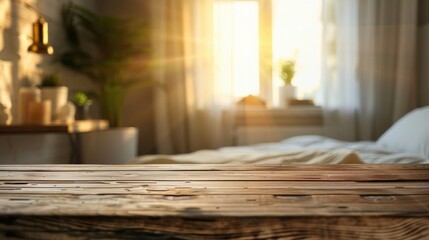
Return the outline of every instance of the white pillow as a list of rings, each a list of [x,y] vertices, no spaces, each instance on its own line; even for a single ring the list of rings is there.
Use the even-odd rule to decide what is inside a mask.
[[[377,140],[377,144],[382,146],[390,150],[397,152],[404,152],[416,154],[428,159],[429,159],[429,106],[416,109],[408,113],[400,119],[391,127]]]

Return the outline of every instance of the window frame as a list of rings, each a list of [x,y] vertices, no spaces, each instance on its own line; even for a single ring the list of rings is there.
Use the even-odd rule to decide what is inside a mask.
[[[273,43],[272,39],[273,35],[272,28],[272,0],[256,0],[259,5],[259,69],[260,67],[259,75],[260,97],[264,99],[268,106],[272,107],[273,103],[273,68],[272,70],[273,62],[272,56],[273,46],[272,48]]]

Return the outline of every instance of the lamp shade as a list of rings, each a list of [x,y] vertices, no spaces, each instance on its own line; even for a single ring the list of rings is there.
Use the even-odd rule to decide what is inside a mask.
[[[52,46],[48,44],[48,25],[46,21],[43,18],[39,17],[37,21],[33,24],[33,43],[28,47],[28,51],[31,52],[43,54],[49,54],[49,55],[53,54],[54,50]]]

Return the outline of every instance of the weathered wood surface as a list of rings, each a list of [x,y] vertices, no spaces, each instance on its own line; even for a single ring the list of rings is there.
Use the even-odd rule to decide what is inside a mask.
[[[429,239],[429,165],[126,165],[122,166],[114,165],[19,165],[0,166],[0,239],[167,239],[174,238],[197,239],[223,239],[227,238],[246,239],[260,238],[311,239]]]
[[[231,218],[183,218],[173,217],[169,218],[147,217],[61,217],[0,217],[0,228],[5,239],[193,239],[197,240],[214,239],[327,239],[331,240],[344,239],[371,239],[405,240],[426,239],[429,234],[428,228],[429,222],[427,218],[369,217],[323,217],[307,218],[303,217]]]

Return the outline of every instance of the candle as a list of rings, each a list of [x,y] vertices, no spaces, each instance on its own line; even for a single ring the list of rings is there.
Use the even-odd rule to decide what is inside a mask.
[[[18,103],[18,123],[21,124],[29,124],[29,120],[28,116],[29,110],[29,106],[30,102],[40,102],[41,98],[41,94],[40,89],[34,88],[20,88],[19,92]]]
[[[10,108],[8,107],[4,104],[0,103],[0,125],[10,125],[12,121],[12,116]]]
[[[27,123],[29,124],[40,125],[45,125],[50,124],[51,120],[51,101],[49,100],[43,100],[45,101],[37,102],[29,102],[28,113],[28,119]]]

